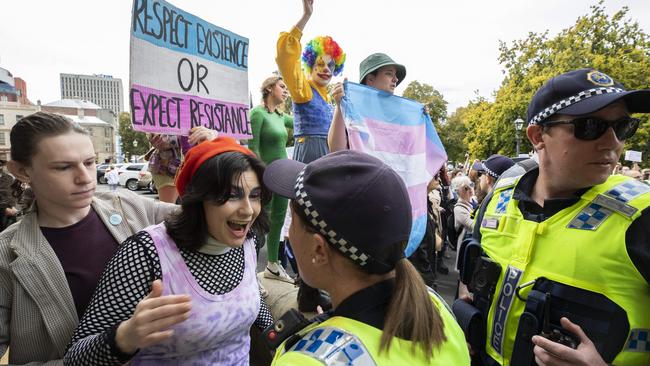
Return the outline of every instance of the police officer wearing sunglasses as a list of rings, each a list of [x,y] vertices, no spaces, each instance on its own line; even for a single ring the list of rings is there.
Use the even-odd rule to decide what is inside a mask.
[[[650,90],[626,91],[623,86],[604,73],[591,69],[580,69],[549,79],[535,94],[529,106],[527,136],[539,156],[539,166],[516,177],[502,178],[496,185],[492,196],[486,199],[476,225],[475,236],[481,241],[472,243],[466,251],[462,279],[473,293],[473,322],[465,321],[469,337],[482,365],[650,365],[650,186],[626,177],[611,174],[620,157],[625,140],[633,136],[640,122],[629,114],[650,112]]]

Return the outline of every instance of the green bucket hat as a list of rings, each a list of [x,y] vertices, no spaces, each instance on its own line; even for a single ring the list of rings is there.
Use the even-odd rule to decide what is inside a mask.
[[[405,66],[397,63],[391,59],[388,55],[381,53],[374,53],[367,57],[361,62],[359,67],[360,77],[360,83],[364,84],[364,80],[367,75],[384,66],[393,65],[396,67],[398,80],[397,85],[399,85],[404,79],[406,74],[406,70]]]

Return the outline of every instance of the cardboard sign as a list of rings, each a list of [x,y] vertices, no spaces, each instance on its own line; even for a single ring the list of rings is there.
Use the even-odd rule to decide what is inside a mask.
[[[627,150],[625,153],[625,160],[628,161],[637,162],[641,162],[642,160],[642,152],[638,151],[631,150]]]
[[[209,23],[162,0],[134,0],[131,25],[130,58],[130,102],[133,127],[137,131],[182,135],[187,135],[191,127],[204,126],[225,135],[240,139],[248,139],[253,137],[249,117],[248,66],[248,39]]]

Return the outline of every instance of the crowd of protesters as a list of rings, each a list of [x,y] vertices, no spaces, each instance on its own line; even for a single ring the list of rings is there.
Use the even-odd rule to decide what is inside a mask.
[[[346,54],[330,36],[317,37],[302,48],[301,35],[313,12],[313,0],[302,0],[302,18],[278,39],[276,59],[281,76],[270,77],[261,85],[262,104],[251,110],[253,140],[237,141],[204,128],[193,128],[189,136],[150,135],[149,166],[159,193],[159,201],[116,189],[117,170],[108,171],[109,192],[96,192],[95,153],[88,131],[65,117],[43,111],[21,118],[11,130],[11,158],[0,172],[0,356],[8,350],[10,364],[83,365],[245,365],[261,361],[249,358],[261,339],[268,344],[261,348],[273,365],[650,365],[650,248],[650,169],[618,164],[624,141],[634,135],[640,122],[629,114],[650,112],[650,90],[628,91],[611,77],[594,69],[573,70],[553,78],[541,87],[529,103],[527,136],[534,148],[530,158],[514,160],[499,154],[459,164],[448,162],[427,182],[425,235],[413,253],[405,254],[415,221],[405,180],[383,160],[351,148],[341,103],[346,94],[342,83],[328,87],[332,76],[342,72]],[[406,75],[406,68],[384,53],[372,53],[359,64],[360,83],[390,95]],[[268,262],[261,278],[298,285],[295,309],[275,320],[256,272],[258,251],[266,242]],[[459,281],[452,308],[435,292],[440,275]],[[295,144],[292,160],[286,155],[287,128],[293,129]],[[281,110],[288,95],[292,96],[293,112]],[[320,313],[309,320],[301,313]]]

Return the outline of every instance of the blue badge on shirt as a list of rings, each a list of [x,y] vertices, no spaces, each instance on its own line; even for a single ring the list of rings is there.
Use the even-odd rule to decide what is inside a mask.
[[[115,226],[119,225],[122,221],[122,217],[120,214],[114,213],[109,218],[109,222],[114,226]]]

